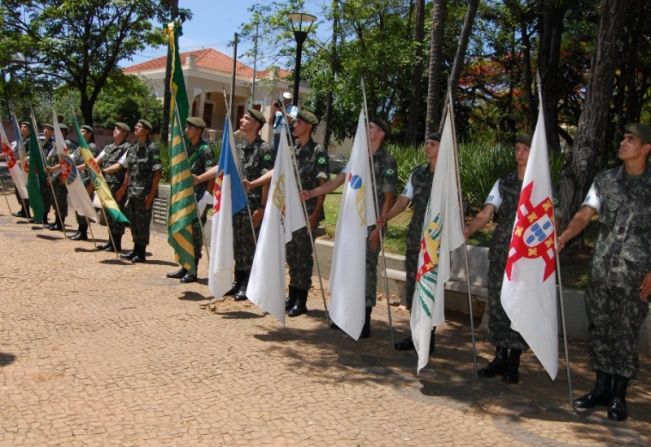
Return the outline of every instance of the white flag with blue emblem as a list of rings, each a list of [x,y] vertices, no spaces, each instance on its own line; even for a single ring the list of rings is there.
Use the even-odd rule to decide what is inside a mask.
[[[366,120],[363,111],[359,115],[358,125],[349,162],[344,172],[346,177],[337,225],[329,285],[331,295],[329,308],[332,321],[355,340],[359,339],[365,318],[365,295],[366,243],[368,226],[376,224],[376,216],[373,201],[373,190],[370,167]]]
[[[97,223],[97,215],[91,199],[81,180],[79,172],[75,164],[83,162],[72,158],[69,149],[66,145],[65,140],[60,129],[56,113],[54,111],[53,116],[53,121],[56,151],[59,158],[59,164],[61,171],[60,179],[64,181],[68,191],[68,201],[78,214],[82,215]]]

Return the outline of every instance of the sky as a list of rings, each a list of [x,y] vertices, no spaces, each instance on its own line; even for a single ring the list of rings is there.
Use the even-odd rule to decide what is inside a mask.
[[[179,0],[179,7],[190,9],[193,13],[193,19],[183,24],[183,34],[179,40],[180,52],[196,50],[204,48],[214,48],[230,56],[234,50],[228,46],[241,25],[249,20],[249,7],[264,0]],[[131,61],[123,60],[120,65],[124,67],[166,55],[166,48],[162,46],[157,48],[148,47],[135,55]],[[323,0],[305,0],[306,6],[303,11],[318,16],[321,12]],[[238,54],[241,55],[252,47],[252,43],[242,41],[238,46]],[[248,64],[252,64],[252,60],[239,56],[238,59]],[[264,60],[264,55],[262,55],[258,67],[266,67]],[[326,24],[321,24],[319,34],[325,31]]]

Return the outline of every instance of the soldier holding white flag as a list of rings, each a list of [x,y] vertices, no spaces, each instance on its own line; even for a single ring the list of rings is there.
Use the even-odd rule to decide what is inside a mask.
[[[486,199],[484,207],[464,229],[464,237],[467,239],[487,224],[494,216],[497,224],[490,243],[488,280],[489,328],[489,338],[496,348],[495,358],[485,367],[478,370],[479,377],[488,378],[501,374],[506,383],[517,383],[519,379],[520,354],[529,347],[519,333],[511,329],[511,323],[502,306],[500,298],[503,278],[508,256],[508,251],[514,224],[516,212],[531,146],[531,135],[519,134],[516,139],[515,155],[516,169],[497,180]]]
[[[595,215],[599,214],[599,233],[595,248],[590,274],[590,282],[585,301],[589,324],[590,357],[592,369],[597,373],[594,387],[590,392],[574,401],[574,408],[586,409],[601,405],[608,406],[607,415],[610,420],[623,421],[628,415],[625,400],[629,380],[635,377],[639,368],[638,347],[640,328],[649,310],[648,300],[651,293],[651,244],[649,236],[651,229],[651,172],[648,165],[648,160],[651,149],[651,126],[638,123],[632,123],[625,126],[625,133],[618,150],[618,157],[623,161],[623,165],[601,172],[596,176],[585,200],[565,231],[558,238],[559,249],[563,248],[567,242],[585,229]]]

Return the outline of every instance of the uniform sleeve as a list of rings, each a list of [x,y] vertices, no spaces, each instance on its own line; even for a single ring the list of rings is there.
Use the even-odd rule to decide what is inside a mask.
[[[600,195],[597,186],[594,180],[581,206],[588,206],[594,209],[597,213],[601,212],[602,199]]]
[[[261,173],[264,174],[269,171],[273,169],[274,165],[274,156],[272,151],[269,145],[266,142],[262,144],[261,143],[260,147]]]
[[[102,161],[105,157],[106,155],[105,150],[102,150],[97,157],[98,161]]]
[[[201,148],[204,150],[205,165],[205,169],[208,170],[214,166],[216,165],[216,161],[214,157],[213,153],[209,145],[205,145]]]
[[[397,164],[394,158],[390,156],[387,156],[386,163],[383,172],[381,173],[382,177],[381,190],[382,193],[391,193],[396,194],[397,190]]]
[[[401,195],[412,201],[414,196],[414,189],[412,180],[413,176],[413,171],[412,171],[406,184]]]
[[[345,174],[347,176],[350,172],[350,161],[348,161],[342,170],[341,173]]]
[[[153,172],[160,171],[162,168],[162,164],[160,158],[160,153],[158,145],[154,143],[152,143],[150,147],[152,160],[152,170]]]
[[[127,158],[129,150],[128,148],[123,154],[118,161],[119,164],[125,168],[128,169],[128,160]]]
[[[320,146],[317,146],[315,164],[315,174],[317,179],[323,179],[327,181],[329,178],[330,173],[329,166],[329,158],[326,152]]]
[[[485,201],[484,206],[489,204],[495,207],[496,210],[499,210],[503,200],[501,196],[499,188],[500,180],[497,180],[494,184]]]

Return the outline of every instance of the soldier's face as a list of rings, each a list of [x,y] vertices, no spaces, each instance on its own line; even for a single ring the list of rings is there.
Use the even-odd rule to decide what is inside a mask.
[[[187,125],[185,131],[186,135],[189,140],[194,141],[199,138],[202,132],[202,129],[196,127],[191,125]]]
[[[27,125],[23,124],[22,124],[20,128],[20,132],[23,137],[27,137],[30,133],[30,129]]]
[[[625,133],[623,140],[620,143],[618,154],[619,158],[624,161],[631,160],[644,159],[648,158],[649,152],[651,148],[651,143],[645,143],[638,137],[630,133]]]
[[[85,141],[88,142],[90,139],[90,132],[89,132],[85,129],[81,129],[81,133]]]
[[[53,131],[51,128],[47,127],[46,126],[43,130],[43,134],[46,140],[52,137]]]
[[[259,127],[259,123],[253,118],[249,115],[245,113],[240,121],[240,129],[244,132],[257,131]]]
[[[370,141],[381,141],[383,140],[385,136],[385,132],[383,131],[381,127],[374,123],[370,123],[369,126],[369,137]]]
[[[140,123],[137,123],[134,127],[134,135],[139,138],[143,138],[148,136],[149,132],[149,129]]]
[[[293,128],[293,135],[298,138],[300,138],[307,135],[311,132],[311,125],[302,120],[303,119],[298,118],[295,122]]]
[[[119,143],[119,142],[123,141],[126,137],[127,133],[124,129],[121,128],[116,126],[114,129],[113,133],[113,137],[114,141]]]
[[[427,139],[429,140],[426,140],[425,150],[425,154],[428,159],[429,160],[433,160],[437,158],[439,150],[440,142],[435,140]]]
[[[526,166],[530,151],[530,147],[526,145],[521,143],[516,143],[515,154],[516,164],[519,166]]]

